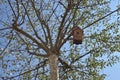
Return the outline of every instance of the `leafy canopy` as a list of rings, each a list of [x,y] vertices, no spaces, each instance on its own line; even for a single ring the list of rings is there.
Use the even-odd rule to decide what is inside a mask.
[[[111,66],[119,61],[119,56],[115,54],[120,53],[119,45],[120,47],[119,37],[120,39],[119,32],[119,6],[116,10],[112,11],[109,4],[112,4],[110,0],[74,0],[76,1],[68,0],[1,0],[0,3],[0,53],[1,67],[0,65],[1,73],[0,78],[9,79],[26,79],[30,80],[34,79],[44,80],[49,79],[49,73],[50,71],[48,63],[48,56],[52,53],[59,55],[59,63],[58,65],[60,70],[59,75],[60,73],[60,80],[94,80],[92,79],[100,80],[104,80],[106,74],[100,74],[100,71],[108,66]],[[84,30],[84,39],[82,45],[74,45],[70,39],[69,41],[71,29],[74,25],[78,25],[82,29]]]

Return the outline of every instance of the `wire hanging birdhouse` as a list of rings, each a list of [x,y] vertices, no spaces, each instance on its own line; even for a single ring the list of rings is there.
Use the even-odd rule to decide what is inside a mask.
[[[74,26],[72,29],[73,42],[73,44],[78,44],[76,45],[81,44],[82,44],[83,36],[83,30],[78,27],[79,26]]]

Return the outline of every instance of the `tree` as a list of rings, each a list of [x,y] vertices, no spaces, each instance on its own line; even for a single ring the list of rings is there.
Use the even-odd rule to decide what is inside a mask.
[[[105,74],[101,74],[98,72],[108,66],[111,66],[119,61],[119,56],[115,55],[116,52],[120,52],[119,47],[120,46],[119,39],[119,5],[116,10],[112,11],[111,10],[109,5],[111,0],[74,0],[76,1],[68,0],[14,0],[16,1],[8,0],[3,0],[3,3],[1,0],[0,11],[0,25],[1,23],[0,30],[0,44],[1,52],[0,57],[2,66],[2,71],[5,75],[1,75],[1,78],[8,79],[43,80],[71,80],[102,80],[105,78]],[[77,25],[84,30],[84,42],[80,45],[74,45],[70,39],[71,30],[74,25]]]

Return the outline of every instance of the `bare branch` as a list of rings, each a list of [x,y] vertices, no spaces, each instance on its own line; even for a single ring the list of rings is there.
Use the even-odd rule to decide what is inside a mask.
[[[66,10],[66,6],[60,1],[59,2]]]
[[[46,44],[48,44],[48,39],[45,29],[43,25],[41,25],[43,31],[45,36]]]
[[[61,64],[65,66],[65,68],[70,68],[71,66],[60,58],[57,59],[59,60]]]
[[[11,6],[10,0],[8,0],[8,2],[10,6],[15,17],[15,19],[19,19],[18,18],[14,10],[12,4]]]
[[[46,51],[48,51],[48,48],[44,47],[41,43],[38,42],[40,41],[38,41],[30,35],[22,30],[18,28],[13,26],[13,29],[20,33],[34,42],[40,47],[38,48],[41,48]]]
[[[31,54],[32,55],[34,55],[42,57],[47,57],[49,55],[45,54],[47,55],[43,54],[42,54],[35,52],[30,52],[28,48],[27,51],[27,52]]]
[[[12,29],[10,33],[12,33],[11,37],[8,42],[7,44],[0,54],[0,56],[1,56],[5,55],[3,54],[11,42],[13,38],[13,34],[12,31],[13,31]]]
[[[106,15],[101,18],[97,19],[99,20],[93,21],[93,22],[89,24],[85,27],[82,29],[85,29],[98,22],[101,20],[102,20],[112,14],[118,11],[119,9],[120,11],[120,8],[119,8],[115,10]]]
[[[72,5],[70,4],[68,4],[68,7],[67,7],[62,19],[59,29],[59,30],[55,44],[55,47],[58,47],[59,43],[61,37],[60,36],[62,33],[64,27],[64,23],[68,13],[72,7]]]
[[[90,51],[80,56],[73,61],[72,60],[71,64],[77,61],[87,55],[90,54],[92,50],[90,50]]]
[[[32,71],[34,71],[44,66],[48,60],[47,58],[46,60],[45,60],[41,62],[40,61],[40,66],[39,63],[37,67],[36,65],[36,68],[30,70],[23,73],[19,74],[18,75],[6,78],[7,79],[12,79],[23,75],[28,73]],[[43,74],[42,72],[41,74]]]
[[[47,21],[49,21],[53,15],[54,14],[59,22],[60,22],[59,18],[58,17],[55,13],[55,12],[59,5],[58,3],[57,5],[54,10],[53,8],[52,11],[52,12]]]
[[[1,20],[0,21],[0,22],[7,26],[11,26],[6,22],[5,22]],[[10,28],[11,28],[12,27],[10,27]]]
[[[7,27],[9,28],[1,28],[0,30],[12,29],[12,27]]]
[[[59,44],[59,48],[58,46],[59,50],[65,42],[66,44],[66,42],[69,38],[71,36],[71,32],[70,34],[71,30],[68,31],[68,28],[70,24],[74,19],[77,11],[77,8],[74,9],[76,10],[74,10],[72,19],[70,20],[66,28],[65,29],[65,30],[62,35],[64,36],[62,36],[60,41],[62,42],[60,43]],[[67,32],[67,30],[69,34],[70,33],[67,38],[64,39],[65,35]],[[62,40],[63,38],[63,42]],[[71,15],[71,14],[70,13],[70,15]],[[69,15],[69,17],[70,17],[70,16]],[[74,26],[74,25],[73,24],[73,26]]]
[[[34,52],[29,51],[29,47],[28,49],[29,44],[26,42],[25,41],[18,33],[17,34],[19,37],[24,43],[27,47],[26,48],[26,49],[29,54],[38,56],[43,57],[47,57],[47,53],[45,56],[45,54],[41,54],[36,52],[38,50],[34,50],[36,51]],[[39,49],[39,48],[38,47],[38,49]]]
[[[68,69],[66,68],[71,68],[71,70],[73,66],[71,65],[80,59],[84,57],[94,51],[97,52],[98,52],[98,50],[96,51],[97,48],[96,48],[92,50],[91,50],[88,52],[82,55],[75,59],[69,64],[64,61],[60,58],[58,59],[60,62],[64,67],[64,68]]]
[[[42,19],[41,18],[39,14],[38,15],[38,11],[35,7],[35,5],[33,1],[31,0],[31,2],[33,9],[34,9],[40,23],[46,27],[48,35],[48,38],[50,42],[51,47],[53,47],[53,43],[52,42],[50,30],[48,25],[47,22],[46,22]]]
[[[24,8],[27,15],[29,21],[35,34],[38,39],[40,39],[40,41],[44,44],[42,45],[46,47],[48,46],[44,45],[45,43],[39,36],[36,30],[35,29],[33,24],[30,18],[27,10],[24,5],[25,4],[22,4]]]
[[[17,12],[18,16],[17,14],[18,18],[20,15],[19,11],[19,7],[18,0],[16,0],[17,10]]]
[[[81,56],[80,56],[70,63],[70,65],[64,61],[60,58],[58,59],[62,65],[64,65],[65,68],[72,68],[72,64],[85,56],[91,53],[92,50],[88,52]]]

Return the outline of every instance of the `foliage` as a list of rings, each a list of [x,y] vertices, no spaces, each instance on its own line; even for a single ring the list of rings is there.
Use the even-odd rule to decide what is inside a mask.
[[[105,79],[106,74],[99,74],[100,71],[108,66],[111,66],[119,61],[119,57],[116,53],[120,52],[119,48],[120,44],[119,39],[120,38],[119,33],[119,6],[115,11],[111,11],[109,4],[111,4],[111,0],[78,0],[74,1],[68,0],[15,0],[2,0],[0,3],[0,51],[1,69],[1,73],[0,78],[9,79],[20,79],[37,80],[35,79],[44,80],[49,79],[49,73],[50,71],[48,61],[48,57],[51,53],[58,55],[59,59],[58,58],[59,63],[58,64],[59,68],[60,80],[103,80]],[[76,45],[72,44],[71,40],[69,40],[71,29],[74,25],[77,25],[84,30],[84,39],[82,45]]]

